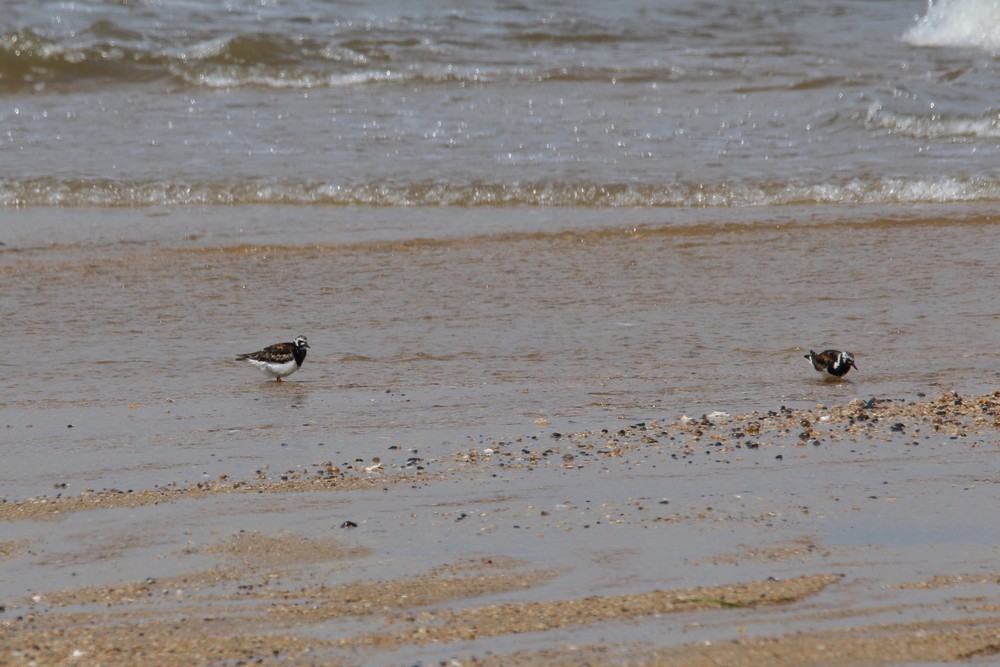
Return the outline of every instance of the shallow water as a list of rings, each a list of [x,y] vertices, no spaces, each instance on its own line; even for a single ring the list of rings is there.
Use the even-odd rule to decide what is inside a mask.
[[[426,454],[475,435],[533,434],[542,418],[555,430],[600,426],[619,417],[640,420],[719,411],[735,412],[947,389],[983,393],[996,387],[997,309],[992,272],[1000,227],[979,207],[965,205],[908,210],[817,208],[690,213],[553,209],[552,233],[528,231],[520,210],[488,210],[479,233],[461,236],[454,229],[476,227],[477,210],[225,209],[158,211],[154,238],[143,241],[140,212],[36,209],[3,213],[16,233],[0,254],[5,307],[0,336],[32,351],[30,363],[5,355],[1,433],[12,456],[2,483],[11,497],[44,490],[67,475],[90,487],[123,485],[122,476],[154,483],[194,481],[239,461],[232,474],[301,461],[303,446],[323,458],[380,456],[387,444],[417,447]],[[281,385],[233,359],[236,354],[306,334],[312,347],[302,369]],[[801,356],[829,345],[855,352],[859,369],[841,382],[823,381]],[[85,234],[69,243],[52,243],[45,228],[49,218]],[[373,217],[391,228],[420,230],[388,240],[364,231]]]

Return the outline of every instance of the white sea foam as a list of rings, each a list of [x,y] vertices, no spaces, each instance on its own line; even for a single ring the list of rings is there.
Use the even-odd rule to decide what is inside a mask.
[[[675,207],[716,208],[828,204],[904,204],[1000,201],[1000,181],[989,177],[975,178],[940,177],[935,179],[891,178],[855,178],[841,182],[758,185],[748,183],[719,185],[711,189],[683,184],[613,187],[602,187],[584,183],[468,184],[428,184],[420,186],[391,187],[381,183],[361,184],[274,182],[248,183],[215,182],[192,185],[150,182],[124,183],[112,180],[90,181],[0,181],[0,207],[55,206],[92,206],[129,207],[185,205],[306,204],[407,207],[418,206],[500,207],[514,205],[557,207],[585,206],[611,208],[651,207]]]
[[[1000,0],[929,0],[926,14],[901,38],[907,43],[916,46],[959,47],[969,47],[987,50],[995,53],[1000,51]]]
[[[405,74],[393,71],[367,71],[342,74],[320,75],[305,73],[290,73],[286,72],[270,73],[259,71],[240,70],[232,67],[219,67],[208,70],[184,69],[173,67],[172,72],[179,78],[190,84],[207,88],[222,89],[250,86],[274,89],[302,89],[348,87],[376,83],[405,80]]]
[[[979,116],[945,115],[933,112],[923,114],[905,113],[894,113],[884,108],[882,104],[874,103],[869,107],[866,126],[920,139],[933,139],[962,137],[979,138],[1000,138],[1000,115],[994,110]]]

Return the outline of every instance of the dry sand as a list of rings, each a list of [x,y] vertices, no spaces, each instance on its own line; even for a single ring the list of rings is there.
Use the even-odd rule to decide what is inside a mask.
[[[413,471],[390,459],[344,472],[329,462],[305,462],[297,474],[238,480],[225,477],[187,488],[115,489],[20,499],[0,503],[3,612],[0,616],[0,663],[13,665],[372,664],[515,665],[768,665],[990,662],[1000,653],[1000,568],[996,568],[996,465],[1000,459],[1000,393],[972,398],[947,391],[936,398],[876,399],[808,410],[779,409],[736,417],[716,414],[573,433],[551,433],[527,424],[534,434],[477,442]]]

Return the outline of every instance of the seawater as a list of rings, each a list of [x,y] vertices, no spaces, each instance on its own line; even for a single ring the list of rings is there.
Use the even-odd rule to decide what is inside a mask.
[[[486,447],[493,438],[549,438],[554,433],[726,411],[733,414],[888,397],[909,400],[946,391],[992,392],[1000,379],[993,350],[1000,346],[994,267],[1000,229],[990,212],[965,203],[904,214],[881,208],[698,209],[702,215],[666,209],[549,208],[526,212],[513,207],[482,212],[461,208],[224,207],[168,210],[30,208],[14,212],[23,225],[17,245],[0,251],[4,306],[0,430],[7,462],[1,483],[10,498],[47,491],[59,479],[74,489],[190,483],[221,474],[241,478],[327,460],[349,467],[404,451],[434,469],[458,451]],[[312,347],[302,369],[280,386],[232,357],[301,334],[308,335]],[[859,369],[841,382],[825,382],[801,356],[828,345],[855,352]],[[56,242],[44,234],[67,224],[86,239]],[[441,231],[472,224],[482,232],[451,235]],[[155,225],[162,238],[145,235],[146,225]]]
[[[599,2],[478,2],[452,9],[431,2],[385,3],[7,3],[0,21],[0,148],[6,168],[0,179],[0,203],[9,206],[133,206],[207,204],[307,204],[369,206],[757,206],[818,203],[903,204],[994,201],[1000,194],[1000,119],[995,96],[1000,23],[995,1],[955,0],[925,6],[920,2],[691,3],[630,1],[612,6]]]

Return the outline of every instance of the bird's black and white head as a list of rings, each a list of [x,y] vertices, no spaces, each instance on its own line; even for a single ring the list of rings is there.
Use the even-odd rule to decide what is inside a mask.
[[[308,347],[310,347],[305,336],[297,336],[294,341],[294,346],[293,355],[296,362],[300,367],[306,356]]]
[[[835,375],[839,377],[847,373],[850,368],[857,370],[854,355],[850,352],[843,351],[836,355],[836,357],[831,366],[831,374]]]

